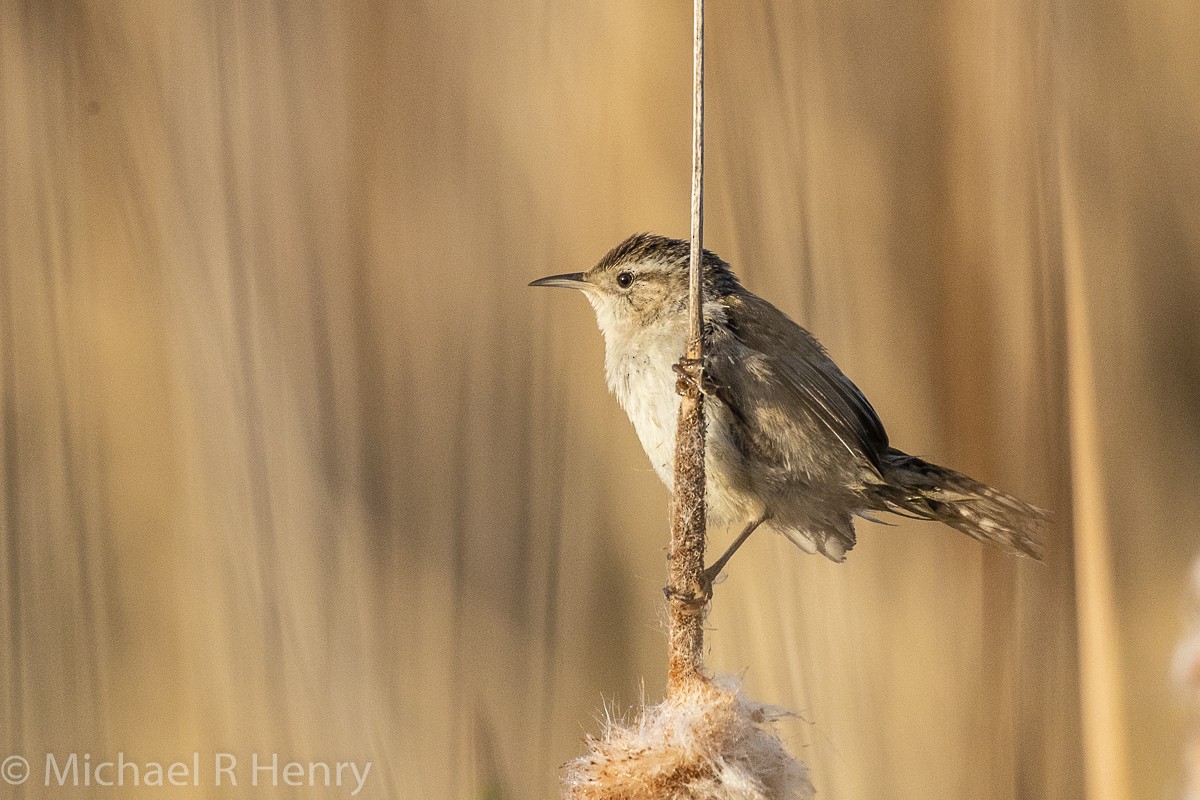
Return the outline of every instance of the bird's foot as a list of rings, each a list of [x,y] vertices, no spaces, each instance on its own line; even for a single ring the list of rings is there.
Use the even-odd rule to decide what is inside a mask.
[[[679,602],[693,611],[701,611],[713,597],[712,583],[706,572],[702,573],[697,582],[689,591],[677,592],[668,586],[663,588],[663,592],[668,601]]]
[[[676,390],[677,394],[688,396],[694,393],[701,395],[713,395],[718,387],[710,380],[704,368],[703,360],[684,357],[672,365],[672,369],[677,375]]]

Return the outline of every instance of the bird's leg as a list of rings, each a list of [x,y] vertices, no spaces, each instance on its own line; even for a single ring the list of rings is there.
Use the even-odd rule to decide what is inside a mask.
[[[685,356],[672,365],[672,369],[678,376],[676,386],[676,392],[681,395],[687,395],[694,389],[698,389],[701,395],[709,395],[714,394],[717,387],[708,377],[704,369],[703,360],[689,358]]]
[[[769,512],[764,512],[760,517],[750,523],[746,527],[717,560],[703,572],[703,581],[708,588],[708,592],[711,596],[711,585],[729,560],[754,531],[770,517]]]

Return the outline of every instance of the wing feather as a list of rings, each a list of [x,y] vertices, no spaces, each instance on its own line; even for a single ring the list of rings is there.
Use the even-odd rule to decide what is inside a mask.
[[[888,437],[874,409],[856,386],[842,373],[815,338],[768,302],[746,291],[724,297],[725,317],[710,320],[707,366],[718,399],[729,409],[740,428],[739,433],[757,452],[753,456],[772,459],[782,466],[802,464],[820,457],[819,448],[826,441],[844,448],[861,465],[881,474],[880,454],[888,449]]]

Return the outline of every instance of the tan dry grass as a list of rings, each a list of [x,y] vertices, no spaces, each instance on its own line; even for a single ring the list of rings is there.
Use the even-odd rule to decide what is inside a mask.
[[[244,5],[218,12],[207,2],[0,2],[0,577],[0,752],[37,752],[68,743],[149,758],[203,750],[280,750],[376,759],[374,797],[474,798],[488,785],[524,799],[550,796],[598,695],[635,697],[638,675],[662,678],[661,596],[666,497],[601,377],[602,346],[586,307],[524,290],[530,277],[582,268],[632,230],[686,231],[689,12],[685,5],[622,0],[602,4],[373,2]],[[1056,512],[1046,567],[1019,565],[933,526],[866,527],[847,565],[818,564],[768,536],[741,551],[712,614],[710,666],[747,675],[746,691],[803,709],[815,722],[796,732],[821,795],[839,798],[1074,798],[1084,794],[1072,493],[1104,499],[1103,524],[1079,535],[1110,538],[1104,595],[1117,656],[1102,665],[1122,689],[1130,795],[1154,798],[1172,780],[1187,722],[1164,677],[1199,514],[1198,343],[1200,7],[1194,0],[944,0],[918,5],[806,1],[716,5],[712,8],[706,238],[755,288],[816,332],[877,407],[897,444],[966,470]],[[1091,347],[1067,346],[1061,197],[1077,204],[1069,223]],[[1064,376],[1076,360],[1092,360],[1093,424],[1073,419]],[[1072,470],[1070,436],[1094,437],[1092,468]]]

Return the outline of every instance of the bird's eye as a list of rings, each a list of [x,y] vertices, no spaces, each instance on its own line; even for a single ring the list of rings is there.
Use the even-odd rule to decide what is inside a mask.
[[[629,288],[632,284],[634,280],[634,277],[632,273],[628,271],[623,271],[616,276],[617,284],[622,288]]]

